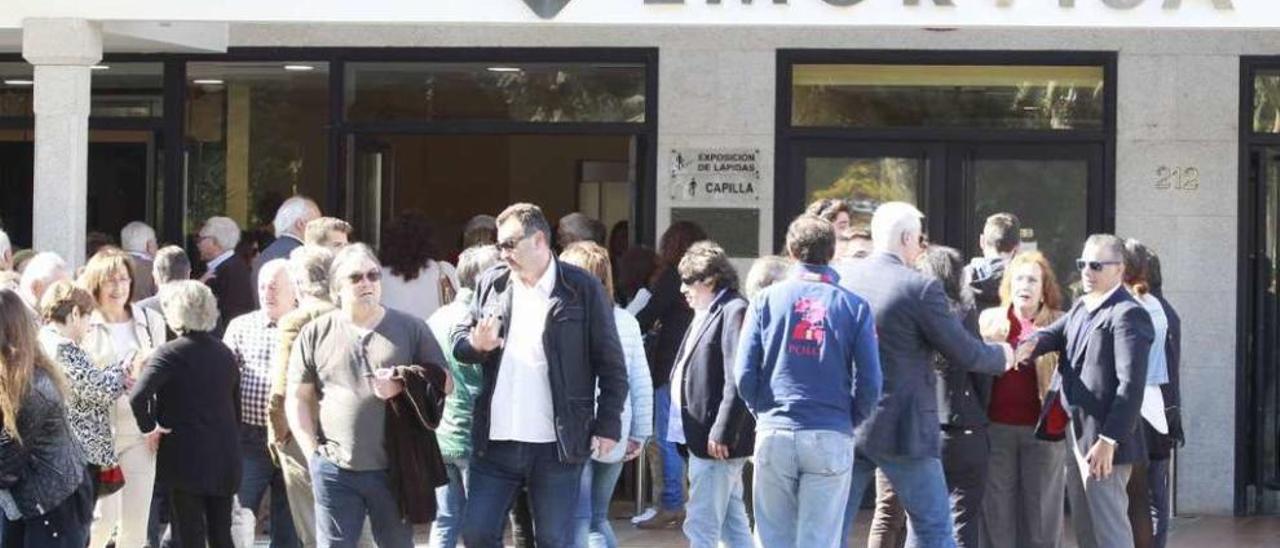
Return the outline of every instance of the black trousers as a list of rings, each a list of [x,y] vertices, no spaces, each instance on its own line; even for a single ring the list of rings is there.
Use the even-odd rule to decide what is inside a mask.
[[[231,533],[231,518],[233,502],[233,496],[206,496],[174,489],[169,492],[171,508],[172,525],[176,530],[178,536],[189,544],[198,545],[205,544],[201,539],[206,539],[210,548],[234,548]]]
[[[82,548],[88,544],[89,528],[92,521],[95,498],[93,483],[86,470],[81,486],[56,507],[42,515],[13,521],[4,521],[0,544],[3,548]]]

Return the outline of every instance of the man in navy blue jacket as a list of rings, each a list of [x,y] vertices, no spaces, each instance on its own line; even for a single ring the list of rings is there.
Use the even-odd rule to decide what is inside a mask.
[[[786,245],[789,255],[797,263],[787,279],[762,290],[748,311],[734,372],[739,395],[757,417],[753,497],[758,541],[763,546],[835,547],[842,545],[843,506],[831,502],[846,500],[850,487],[854,428],[871,413],[881,393],[881,374],[873,314],[865,301],[838,285],[838,275],[826,265],[834,255],[835,235],[830,223],[816,216],[803,215],[790,224]]]

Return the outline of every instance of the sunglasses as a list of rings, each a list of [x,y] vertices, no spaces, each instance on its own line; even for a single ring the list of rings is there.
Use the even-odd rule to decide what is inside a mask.
[[[1087,261],[1083,259],[1076,259],[1075,264],[1077,270],[1082,270],[1087,267],[1090,271],[1098,272],[1102,271],[1106,266],[1122,264],[1120,263],[1122,262],[1113,260],[1111,261]]]
[[[530,237],[529,235],[528,235],[510,239],[503,241],[497,242],[496,246],[499,251],[514,251],[520,242]]]
[[[358,272],[347,275],[347,278],[351,284],[358,284],[363,280],[367,280],[370,282],[379,282],[382,276],[380,270],[375,269],[367,272]]]

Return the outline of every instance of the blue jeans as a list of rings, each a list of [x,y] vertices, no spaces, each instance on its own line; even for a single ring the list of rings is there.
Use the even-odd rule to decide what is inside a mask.
[[[474,455],[468,473],[468,501],[462,528],[463,543],[469,548],[501,548],[504,522],[509,508],[522,485],[527,487],[532,508],[536,545],[542,548],[560,548],[572,545],[574,531],[573,518],[577,503],[583,465],[560,462],[556,443],[529,443],[491,440],[483,453]]]
[[[436,488],[437,514],[431,529],[430,544],[431,548],[455,548],[459,537],[459,529],[464,519],[467,502],[467,487],[466,482],[468,466],[468,459],[445,460],[445,466],[449,484]]]
[[[949,495],[941,460],[933,457],[891,457],[873,458],[855,451],[856,455],[852,468],[851,486],[848,498],[842,538],[847,539],[866,489],[873,479],[876,468],[882,469],[894,487],[902,504],[908,515],[912,538],[917,539],[919,548],[949,548],[955,546]]]
[[[754,546],[743,498],[743,469],[746,462],[745,458],[721,460],[704,459],[690,455],[689,472],[690,489],[683,530],[692,548],[717,548],[722,540],[728,548],[745,548]]]
[[[608,518],[610,504],[615,487],[623,468],[623,462],[605,463],[593,460],[584,466],[575,520],[576,529],[574,545],[579,548],[616,548],[618,544]]]
[[[667,441],[671,400],[670,391],[671,383],[654,389],[654,398],[655,434],[653,440],[661,455],[662,477],[660,504],[664,510],[680,510],[684,505],[684,485],[685,463],[677,448],[677,444]]]
[[[757,539],[761,546],[832,548],[843,546],[845,540],[838,535],[843,527],[844,507],[830,502],[847,500],[850,486],[853,457],[853,437],[845,433],[821,430],[766,430],[757,432],[753,489]]]
[[[288,548],[300,546],[289,507],[282,471],[274,465],[268,450],[266,427],[240,424],[241,452],[243,465],[241,482],[238,492],[240,505],[258,515],[263,498],[269,486],[271,503],[270,516],[270,548]]]
[[[309,462],[315,497],[315,511],[317,531],[317,543],[320,548],[338,547],[353,548],[357,546],[367,516],[378,548],[413,548],[413,525],[402,519],[396,495],[391,487],[387,470],[359,471],[343,469],[316,453]]]

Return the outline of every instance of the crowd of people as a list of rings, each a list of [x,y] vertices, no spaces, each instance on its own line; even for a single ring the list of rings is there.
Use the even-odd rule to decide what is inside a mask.
[[[1160,259],[1143,243],[1105,234],[1089,236],[1075,262],[1078,292],[1069,301],[1048,257],[1021,242],[1020,220],[1007,212],[990,216],[977,240],[983,255],[966,263],[959,250],[928,243],[919,209],[902,202],[881,203],[864,227],[847,200],[818,200],[788,226],[782,256],[760,257],[742,278],[727,253],[693,222],[672,223],[653,250],[631,243],[624,223],[612,229],[580,212],[561,217],[554,228],[538,206],[522,203],[466,223],[457,260],[439,255],[427,216],[408,211],[383,226],[378,250],[356,241],[350,223],[323,215],[315,202],[299,195],[282,203],[274,220],[275,239],[254,254],[234,219],[209,217],[194,236],[195,265],[182,246],[160,246],[154,230],[139,221],[123,227],[118,248],[98,236],[79,270],[51,251],[16,253],[0,231],[0,498],[2,546],[105,547],[241,546],[243,510],[266,513],[271,547],[413,546],[414,525],[430,525],[430,546],[501,547],[508,525],[518,547],[617,547],[609,510],[625,464],[646,453],[655,506],[632,521],[643,529],[680,528],[692,547],[845,547],[858,512],[871,501],[870,547],[1053,547],[1063,545],[1066,503],[1079,545],[1164,547],[1169,529],[1169,455],[1183,440],[1178,404],[1179,316],[1161,293]]]

